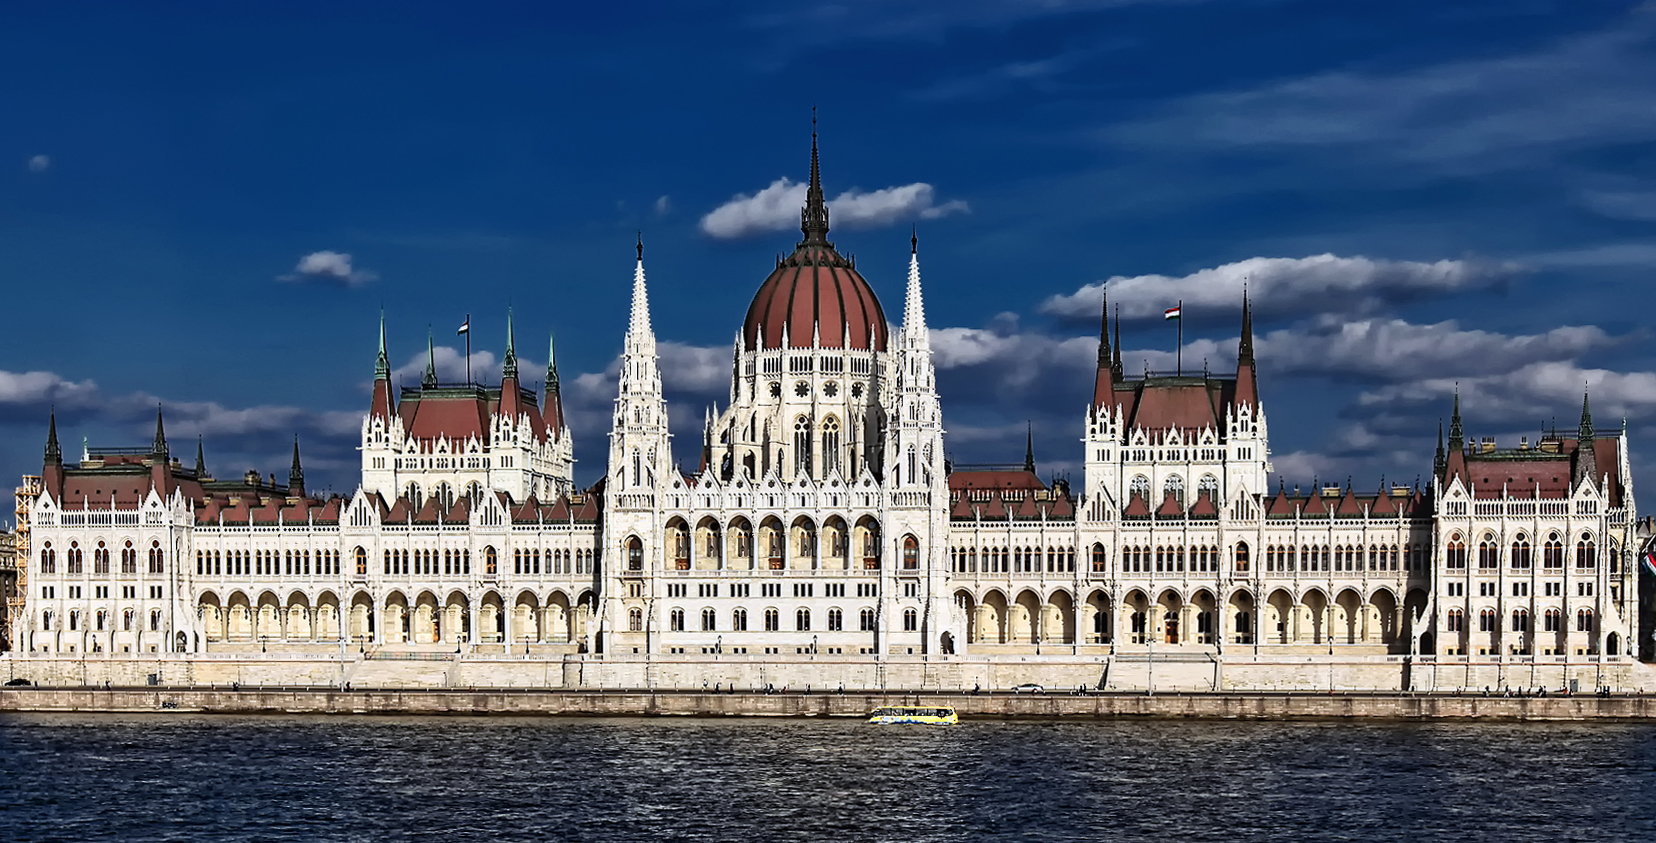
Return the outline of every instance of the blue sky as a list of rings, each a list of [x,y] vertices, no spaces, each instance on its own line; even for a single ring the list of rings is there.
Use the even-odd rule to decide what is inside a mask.
[[[1429,474],[1437,423],[1459,384],[1470,434],[1513,442],[1553,421],[1573,429],[1586,383],[1600,428],[1631,427],[1637,481],[1656,480],[1639,457],[1656,451],[1656,364],[1644,320],[1656,248],[1656,9],[1613,0],[1444,2],[850,2],[835,4],[717,3],[547,7],[542,4],[44,4],[0,10],[0,267],[12,319],[0,338],[0,473],[38,472],[47,408],[57,406],[65,447],[146,443],[159,400],[177,454],[202,435],[214,473],[284,472],[293,435],[301,436],[312,485],[351,490],[381,307],[386,313],[395,365],[416,372],[429,324],[449,372],[464,371],[453,329],[471,312],[476,371],[497,373],[507,307],[515,309],[521,356],[540,366],[553,330],[584,483],[601,473],[615,358],[624,332],[634,233],[641,229],[680,456],[691,464],[704,406],[726,399],[729,343],[774,257],[796,241],[798,183],[807,176],[811,106],[819,107],[825,185],[841,250],[854,253],[889,314],[900,313],[910,227],[916,225],[953,456],[963,462],[1018,460],[1031,423],[1043,472],[1073,470],[1094,355],[1099,283],[1123,306],[1127,369],[1168,368],[1175,338],[1160,309],[1185,300],[1185,365],[1233,366],[1242,277],[1256,293],[1259,366],[1277,468],[1290,484],[1352,479],[1361,489]]]

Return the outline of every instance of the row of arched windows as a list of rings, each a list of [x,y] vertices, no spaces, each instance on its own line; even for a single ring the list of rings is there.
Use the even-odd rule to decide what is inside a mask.
[[[196,554],[196,574],[206,576],[226,575],[231,576],[337,576],[340,572],[339,551],[327,550],[312,551],[307,549],[295,551],[258,550],[254,551],[216,551],[198,550]],[[160,565],[158,546],[151,551],[157,556],[154,565]]]
[[[93,625],[89,631],[110,631],[110,612],[106,609],[100,609],[93,614]],[[121,631],[129,632],[134,631],[137,615],[135,609],[127,609],[122,612]],[[78,609],[69,610],[66,629],[70,631],[82,631],[82,611]],[[148,616],[148,631],[157,632],[161,630],[162,614],[161,609],[151,609]],[[41,617],[41,630],[52,631],[56,618],[55,612],[49,609],[43,611]]]
[[[1009,573],[1073,573],[1075,569],[1075,548],[1068,546],[1049,546],[1044,549],[1031,546],[1017,546],[1012,548],[998,547],[951,547],[951,570],[958,573]],[[904,549],[904,568],[918,568],[918,543],[913,536],[905,536]]]
[[[469,549],[451,550],[416,549],[412,550],[384,550],[383,573],[387,575],[438,576],[470,575],[471,571],[471,557]],[[485,574],[492,574],[495,563],[495,549],[491,546],[484,548]]]
[[[717,610],[709,607],[700,611],[699,630],[705,632],[729,631],[740,632],[748,630],[748,614],[745,608],[732,609],[728,627],[719,627]],[[835,632],[845,630],[844,610],[834,606],[826,611],[824,631]],[[813,621],[811,609],[800,607],[795,612],[793,631],[813,631]],[[687,615],[683,608],[672,608],[668,616],[669,631],[680,632],[687,630]],[[863,608],[858,611],[858,631],[868,632],[876,629],[876,611],[872,608]],[[782,631],[780,626],[781,614],[777,608],[765,608],[762,614],[764,630],[771,632]],[[918,612],[910,607],[903,612],[903,631],[918,631]],[[629,609],[629,631],[643,631],[643,612],[641,608]]]
[[[1479,632],[1491,633],[1499,631],[1498,615],[1495,609],[1486,608],[1479,611]],[[1557,609],[1547,609],[1543,616],[1543,631],[1548,632],[1565,632],[1562,612]],[[1530,632],[1530,619],[1528,609],[1517,609],[1511,613],[1510,631],[1525,633]],[[1446,617],[1446,629],[1450,632],[1466,631],[1465,616],[1463,610],[1455,608],[1448,611]],[[1594,625],[1594,610],[1583,608],[1576,613],[1575,632],[1592,632]]]
[[[1508,563],[1512,569],[1529,570],[1533,565],[1532,546],[1526,534],[1519,533],[1508,547]],[[1500,567],[1500,545],[1493,533],[1486,533],[1477,546],[1478,569],[1493,570]],[[1466,569],[1468,561],[1468,545],[1459,532],[1451,535],[1446,547],[1444,564],[1451,569]],[[1559,569],[1564,566],[1565,546],[1559,533],[1550,533],[1543,547],[1543,567],[1547,569]],[[1576,568],[1591,569],[1597,566],[1596,544],[1591,533],[1582,532],[1575,546]]]
[[[131,539],[124,541],[120,556],[120,573],[124,575],[136,575],[138,571],[138,551]],[[57,574],[57,551],[50,541],[44,541],[38,555],[38,571],[43,574]],[[71,541],[69,547],[65,552],[67,574],[85,574],[83,551],[77,541]],[[165,572],[165,553],[158,540],[152,540],[148,553],[147,573],[160,574]],[[104,541],[100,540],[94,549],[93,574],[110,574],[110,552]]]
[[[553,575],[578,574],[591,573],[591,562],[594,551],[590,549],[580,549],[572,550],[531,548],[533,549],[513,549],[514,574],[525,575],[538,575],[543,573],[543,551],[545,573]]]

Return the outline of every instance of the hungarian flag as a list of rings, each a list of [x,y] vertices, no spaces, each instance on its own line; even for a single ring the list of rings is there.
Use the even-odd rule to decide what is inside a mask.
[[[1175,307],[1165,310],[1164,315],[1164,320],[1175,320],[1180,318],[1181,307]]]
[[[456,335],[466,334],[469,333],[469,315],[467,318],[459,328]]]

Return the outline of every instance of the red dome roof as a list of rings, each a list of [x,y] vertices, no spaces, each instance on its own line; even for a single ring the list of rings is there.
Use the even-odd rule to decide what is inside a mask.
[[[821,185],[816,135],[813,130],[811,165],[806,204],[801,213],[802,239],[789,257],[782,259],[757,292],[747,314],[742,334],[748,349],[781,349],[785,329],[790,348],[810,348],[818,335],[822,347],[883,351],[887,348],[887,324],[875,294],[850,261],[839,254],[827,239],[829,216]]]
[[[851,349],[884,351],[887,346],[887,323],[873,290],[849,261],[838,254],[829,243],[802,243],[791,256],[781,261],[759,289],[747,313],[743,330],[744,343],[751,349],[781,348],[785,328],[790,348],[808,348],[819,331],[822,347],[840,348],[848,342]]]

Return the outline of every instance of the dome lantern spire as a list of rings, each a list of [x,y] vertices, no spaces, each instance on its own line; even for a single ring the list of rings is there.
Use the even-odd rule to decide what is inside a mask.
[[[801,227],[804,244],[828,245],[829,216],[821,184],[815,107],[813,107],[812,122],[812,144],[810,173],[805,206],[802,210],[802,220]]]

